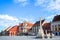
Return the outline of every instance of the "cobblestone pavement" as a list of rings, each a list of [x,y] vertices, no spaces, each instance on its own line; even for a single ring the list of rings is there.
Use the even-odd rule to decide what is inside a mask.
[[[38,39],[34,37],[36,36],[0,36],[0,40],[60,40],[60,36],[58,36],[51,38],[47,39],[49,38],[40,39],[39,37]]]

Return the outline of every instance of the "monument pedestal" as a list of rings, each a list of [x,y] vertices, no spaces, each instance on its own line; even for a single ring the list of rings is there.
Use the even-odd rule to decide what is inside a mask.
[[[44,33],[42,29],[39,29],[39,31],[37,35],[38,38],[44,38]]]

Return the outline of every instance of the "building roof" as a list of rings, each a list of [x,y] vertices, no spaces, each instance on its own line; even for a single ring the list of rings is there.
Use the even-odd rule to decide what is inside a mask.
[[[42,23],[43,24],[42,27],[44,30],[51,30],[51,23],[48,23],[46,22],[44,23],[44,20],[42,20]],[[40,21],[38,21],[33,25],[33,27],[39,27],[40,26]],[[32,30],[32,28],[30,30]],[[44,24],[43,23],[44,23]]]
[[[23,27],[25,25],[28,27],[32,27],[33,25],[34,24],[26,21],[24,21],[24,22],[19,24],[20,27]]]
[[[40,22],[41,21],[37,21],[33,26],[40,26]],[[46,20],[42,20],[42,21],[41,24],[42,23]]]
[[[34,24],[26,21],[24,21],[24,22],[19,24],[19,27],[25,28],[23,27],[26,26],[26,29],[29,30],[33,27]]]
[[[53,22],[60,21],[60,15],[56,15],[53,19],[52,23]]]
[[[51,28],[51,23],[46,23],[43,25],[43,29],[45,29],[50,30]]]
[[[12,27],[10,26],[2,30],[5,31],[6,31],[10,28]]]
[[[28,27],[32,27],[33,25],[34,24],[26,21],[24,22],[26,26]],[[28,25],[26,25],[26,24],[27,24]]]
[[[7,31],[17,31],[18,33],[19,28],[18,30],[19,26],[17,25],[14,26]]]
[[[16,26],[8,27],[9,28],[5,30],[8,31],[13,28],[16,27],[18,27],[18,25],[14,25]]]
[[[13,28],[16,27],[18,27],[18,25],[14,25],[16,26],[10,26],[3,30],[4,31],[8,31]]]

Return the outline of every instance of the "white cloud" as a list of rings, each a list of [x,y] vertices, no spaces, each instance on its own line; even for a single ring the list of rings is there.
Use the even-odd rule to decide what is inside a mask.
[[[2,29],[0,31],[7,28],[11,26],[11,27],[15,25],[18,25],[20,23],[17,21],[12,21],[4,20],[0,20],[0,27],[1,25],[0,29]]]
[[[43,5],[44,7],[45,3],[46,3],[50,1],[51,0],[35,0],[36,2],[35,1],[35,6],[42,6]]]
[[[34,18],[28,17],[30,18],[24,17],[20,17],[19,21],[20,20],[22,22],[27,21],[33,23],[34,23]]]
[[[47,22],[48,22],[52,21],[55,15],[50,15],[46,17],[45,18]]]
[[[18,25],[19,23],[19,19],[12,16],[6,15],[0,15],[0,24],[1,28],[0,26],[1,29],[6,28],[10,26]]]
[[[20,18],[20,20],[27,21],[33,21],[33,18]]]
[[[51,10],[60,10],[60,0],[36,0],[36,1],[35,5],[38,6],[43,6],[41,5],[45,6],[46,9]]]
[[[51,19],[56,15],[49,15],[51,16],[47,16],[46,19]]]
[[[55,11],[55,14],[53,15],[48,16],[47,19],[48,20],[52,21],[51,20],[55,17],[53,16],[60,15],[60,0],[50,0],[50,2],[46,9],[53,12],[54,13]]]
[[[16,3],[22,3],[27,2],[27,0],[12,0]]]
[[[7,20],[14,21],[18,21],[18,19],[8,15],[0,15],[0,19]]]
[[[20,16],[20,19],[12,16],[6,15],[0,15],[0,25],[1,27],[0,28],[3,29],[4,27],[4,29],[10,26],[18,25],[19,23],[20,22],[26,21],[25,20],[29,22],[33,22],[33,18],[21,18]]]
[[[28,0],[18,0],[16,1],[22,2],[26,2]]]
[[[60,13],[57,13],[57,15],[60,15]]]
[[[28,3],[28,1],[26,0],[14,0],[14,2],[18,4],[23,6],[24,8]]]
[[[40,5],[44,3],[44,0],[36,0],[35,6],[36,5]]]
[[[57,14],[50,15],[45,18],[48,22],[52,21],[54,17],[54,16],[59,15],[60,15],[60,13],[55,13]]]
[[[48,6],[47,7],[48,9],[53,10],[60,10],[60,0],[54,0],[56,1],[52,0],[51,0]]]
[[[44,8],[47,10],[51,12],[52,13],[56,13],[52,15],[46,17],[46,19],[51,21],[52,20],[54,16],[59,15],[60,15],[60,0],[51,0],[47,3],[49,4]],[[49,0],[47,0],[47,1],[48,1]]]

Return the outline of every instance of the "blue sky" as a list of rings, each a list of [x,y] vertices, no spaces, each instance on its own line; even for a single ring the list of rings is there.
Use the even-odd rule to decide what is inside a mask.
[[[40,16],[42,16],[42,19],[46,19],[47,22],[51,21],[55,15],[60,14],[60,0],[0,0],[0,30],[1,30],[10,26],[11,26],[21,23],[19,22],[23,22],[25,20],[29,22],[30,22],[34,23],[40,19]]]

